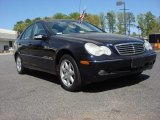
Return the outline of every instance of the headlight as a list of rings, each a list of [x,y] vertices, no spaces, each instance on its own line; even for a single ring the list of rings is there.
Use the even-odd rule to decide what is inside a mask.
[[[108,47],[104,46],[99,46],[95,44],[91,43],[86,43],[85,45],[85,49],[91,54],[95,56],[100,56],[104,54],[107,55],[111,55],[111,51]]]
[[[144,47],[145,45],[146,50],[152,50],[152,48],[151,44],[147,41],[145,39]]]

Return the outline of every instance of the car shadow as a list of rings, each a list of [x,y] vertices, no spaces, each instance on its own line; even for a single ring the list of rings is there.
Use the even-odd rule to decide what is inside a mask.
[[[133,78],[129,77],[131,78],[127,77],[123,77],[111,79],[108,80],[103,82],[93,83],[84,87],[83,92],[93,93],[107,91],[115,89],[117,89],[125,87],[134,85],[146,80],[150,77],[150,76],[143,74],[142,74],[138,76]]]
[[[60,81],[58,76],[51,74],[39,71],[33,70],[28,70],[27,69],[26,74],[37,78],[51,82],[56,84],[60,85]]]
[[[134,85],[146,80],[150,77],[151,76],[149,76],[145,74],[142,74],[138,76],[133,78],[125,77],[116,78],[107,80],[103,82],[99,82],[88,84],[90,85],[85,85],[81,92],[95,93],[100,92],[112,90],[121,88]],[[60,85],[60,82],[59,77],[48,73],[47,73],[33,70],[29,70],[25,73],[28,75],[44,80]]]

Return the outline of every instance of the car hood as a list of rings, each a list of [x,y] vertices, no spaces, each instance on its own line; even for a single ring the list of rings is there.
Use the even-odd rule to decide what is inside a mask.
[[[83,34],[71,34],[61,35],[62,38],[64,38],[72,40],[77,40],[78,38],[78,41],[89,42],[95,43],[98,44],[117,44],[129,42],[142,42],[143,44],[143,40],[131,37],[120,35],[116,34],[102,33],[85,33]]]

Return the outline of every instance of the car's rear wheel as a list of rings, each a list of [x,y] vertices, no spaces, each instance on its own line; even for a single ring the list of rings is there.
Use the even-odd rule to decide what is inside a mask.
[[[18,56],[17,54],[16,59],[16,65],[17,71],[20,75],[21,74],[25,73],[25,68],[23,66],[22,60],[19,54]]]
[[[69,91],[73,91],[72,92],[80,90],[82,86],[82,83],[80,74],[79,69],[74,59],[69,55],[63,55],[61,58],[59,65],[59,75],[62,87],[67,90]]]

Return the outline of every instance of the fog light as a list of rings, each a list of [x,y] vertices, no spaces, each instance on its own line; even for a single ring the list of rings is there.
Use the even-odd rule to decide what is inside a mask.
[[[106,74],[106,71],[105,70],[101,70],[97,73],[100,75],[101,75],[101,76]]]

